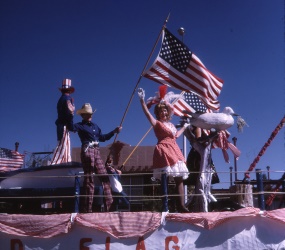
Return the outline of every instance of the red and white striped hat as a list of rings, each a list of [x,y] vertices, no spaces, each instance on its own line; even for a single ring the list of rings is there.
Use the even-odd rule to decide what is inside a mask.
[[[75,88],[71,86],[71,79],[64,79],[62,82],[62,88],[59,88],[60,91],[65,90],[70,90],[70,91],[72,94],[75,90]]]

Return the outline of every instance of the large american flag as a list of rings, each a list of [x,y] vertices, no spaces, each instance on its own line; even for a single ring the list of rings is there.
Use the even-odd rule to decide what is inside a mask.
[[[150,69],[144,72],[143,76],[159,83],[173,87],[184,91],[196,93],[200,98],[202,98],[207,107],[214,110],[218,110],[220,108],[220,104],[217,99],[223,86],[223,81],[208,70],[196,55],[189,50],[182,42],[166,29],[163,32],[162,45],[159,54]]]
[[[17,152],[18,151],[11,150],[4,148],[0,148],[0,172],[7,172],[11,171],[16,170],[22,167],[24,163],[24,155]]]

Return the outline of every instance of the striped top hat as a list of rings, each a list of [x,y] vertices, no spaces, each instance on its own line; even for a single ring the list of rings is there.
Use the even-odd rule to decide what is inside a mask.
[[[62,88],[59,88],[60,91],[65,90],[70,90],[70,93],[73,93],[75,90],[75,88],[71,86],[71,79],[64,79],[62,82]]]

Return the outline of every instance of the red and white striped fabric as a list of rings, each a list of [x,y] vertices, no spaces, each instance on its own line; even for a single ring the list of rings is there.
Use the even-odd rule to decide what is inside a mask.
[[[108,233],[116,238],[120,238],[120,239],[132,237],[138,237],[143,236],[148,233],[152,232],[157,229],[160,225],[161,221],[161,214],[154,212],[126,212],[122,213],[96,213],[78,214],[74,221],[80,225],[96,229],[100,231]]]
[[[229,163],[229,157],[227,151],[229,149],[230,149],[236,159],[238,159],[241,153],[239,149],[234,145],[228,141],[230,134],[227,130],[222,130],[221,132],[220,130],[217,138],[213,143],[212,147],[215,148],[221,148],[222,150],[223,155],[226,162]]]
[[[234,212],[219,212],[199,213],[183,214],[179,213],[173,214],[168,214],[165,219],[169,221],[173,221],[178,222],[176,221],[197,225],[195,226],[202,227],[208,229],[212,229],[218,226],[227,221],[231,220],[235,218],[248,217],[254,217],[258,215],[260,211],[260,209],[251,207],[245,207],[247,208],[240,209]],[[276,217],[276,215],[272,215],[272,217]]]
[[[38,238],[50,238],[61,234],[68,233],[71,227],[70,214],[56,214],[45,216],[47,215],[24,214],[12,215],[4,214],[0,214],[0,232],[9,235],[26,236],[30,236]],[[25,249],[20,247],[16,249]],[[5,248],[0,247],[4,250]]]
[[[63,137],[59,142],[54,152],[53,158],[51,162],[51,165],[64,163],[69,162],[71,162],[70,143],[70,137],[69,132],[66,128],[66,126],[64,126],[64,130]]]
[[[260,208],[247,207],[231,212],[186,213],[168,213],[165,218],[166,226],[161,224],[161,213],[153,212],[132,212],[110,213],[65,214],[36,215],[32,214],[23,215],[21,214],[0,214],[0,228],[1,234],[5,233],[4,237],[8,237],[8,235],[21,236],[31,236],[34,238],[49,238],[65,234],[72,233],[72,231],[78,224],[83,232],[87,232],[84,228],[96,235],[96,231],[91,231],[94,229],[112,236],[118,239],[122,239],[145,236],[150,237],[155,230],[166,231],[163,227],[167,227],[167,222],[180,223],[176,226],[181,231],[171,231],[171,233],[181,234],[183,230],[192,230],[182,223],[197,226],[196,232],[201,228],[211,230],[217,228],[219,233],[226,233],[224,228],[219,227],[226,222],[233,222],[226,227],[228,231],[231,224],[235,230],[235,223],[244,218],[257,218],[262,221],[266,218],[265,223],[272,224],[272,220],[277,222],[276,228],[284,228],[285,222],[285,208],[271,211],[265,211],[261,214]],[[263,233],[268,234],[263,225]],[[211,232],[206,231],[206,238]],[[245,232],[250,229],[244,228]],[[256,233],[253,238],[256,239]],[[70,237],[74,237],[73,233]]]

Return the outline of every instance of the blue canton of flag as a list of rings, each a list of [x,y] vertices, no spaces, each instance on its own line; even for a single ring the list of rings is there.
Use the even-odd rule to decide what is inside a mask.
[[[192,56],[192,52],[181,42],[175,37],[167,30],[165,30],[166,35],[165,35],[161,50],[159,55],[164,61],[168,63],[174,68],[180,72],[185,73],[188,66],[190,62]]]
[[[209,112],[209,108],[208,110],[204,103],[200,100],[198,96],[191,92],[190,93],[186,92],[185,94],[184,92],[184,97],[186,102],[197,112],[197,111],[202,112],[204,113]]]

